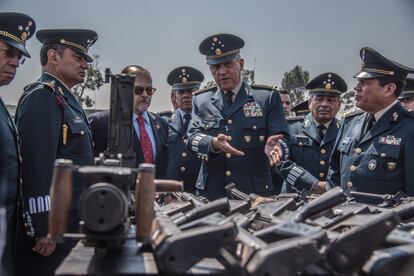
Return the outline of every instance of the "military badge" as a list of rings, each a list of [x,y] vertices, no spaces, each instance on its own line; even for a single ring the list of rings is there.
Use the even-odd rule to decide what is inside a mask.
[[[261,117],[263,116],[263,112],[261,106],[256,102],[249,102],[245,104],[244,103],[243,108],[245,117]]]
[[[244,139],[248,144],[251,140],[251,136],[244,136]]]
[[[379,138],[379,142],[380,144],[393,145],[400,145],[401,143],[401,138],[396,138],[396,137],[392,135],[385,136],[387,137],[382,136]]]
[[[160,129],[160,125],[158,124],[155,125],[155,126],[158,131]]]
[[[181,81],[183,83],[187,83],[187,78],[185,77],[183,77]]]
[[[261,142],[263,142],[265,138],[265,136],[259,136],[260,143]]]
[[[371,159],[368,163],[368,169],[372,171],[376,169],[377,165],[377,161],[375,159]]]
[[[216,55],[221,55],[222,52],[221,49],[217,48],[215,51]]]
[[[26,41],[28,36],[26,32],[22,32],[21,36],[21,40],[24,41]]]
[[[330,90],[332,87],[333,86],[329,83],[328,83],[325,85],[325,89]]]
[[[387,168],[391,171],[395,169],[397,164],[396,162],[387,162]]]
[[[393,116],[393,121],[397,121],[399,116],[397,112],[395,112],[391,115]]]
[[[83,123],[83,121],[79,116],[75,116],[73,119],[73,122],[76,124]]]

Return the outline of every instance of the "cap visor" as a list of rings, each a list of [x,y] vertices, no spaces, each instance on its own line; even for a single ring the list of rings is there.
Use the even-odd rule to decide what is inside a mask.
[[[26,57],[31,58],[30,54],[29,53],[25,47],[25,46],[13,40],[6,37],[1,37],[0,40],[1,40],[11,46],[17,49]]]
[[[353,76],[354,78],[363,79],[369,79],[385,77],[386,75],[375,73],[368,72],[362,71]]]
[[[235,58],[238,54],[239,53],[234,53],[232,54],[223,56],[214,58],[207,60],[207,64],[210,65],[214,65],[226,62],[231,60]]]

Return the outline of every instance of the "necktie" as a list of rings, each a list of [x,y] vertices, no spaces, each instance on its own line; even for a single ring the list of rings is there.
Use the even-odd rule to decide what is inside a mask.
[[[364,131],[364,135],[371,129],[375,122],[375,116],[371,114],[367,116],[367,118]]]
[[[138,122],[140,133],[140,140],[141,148],[144,158],[144,162],[147,163],[154,163],[152,144],[148,134],[145,128],[145,123],[144,119],[141,114],[139,114],[137,120],[138,118]]]
[[[187,113],[183,116],[184,118],[184,130],[186,133],[189,125],[189,123],[191,119],[191,114]]]
[[[326,128],[323,124],[319,124],[317,128],[319,129],[319,134],[321,141],[323,140],[325,133],[324,135],[324,131]]]
[[[231,107],[233,102],[233,98],[232,98],[234,94],[232,91],[229,91],[225,93],[226,97],[227,104],[229,108]]]

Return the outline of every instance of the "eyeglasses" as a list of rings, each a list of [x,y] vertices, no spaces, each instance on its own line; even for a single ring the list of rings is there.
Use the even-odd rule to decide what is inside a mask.
[[[402,103],[408,104],[414,101],[414,97],[410,97],[408,98],[404,98],[398,100]]]
[[[147,87],[143,88],[145,87],[136,86],[135,89],[134,94],[138,96],[141,96],[143,94],[144,90],[148,96],[152,96],[155,93],[156,89],[157,88],[154,88],[150,86],[151,87]]]
[[[13,59],[14,58],[17,56],[18,59],[20,64],[23,64],[25,60],[25,59],[22,54],[18,49],[12,48],[0,48],[0,51],[3,51],[5,53],[6,57]]]

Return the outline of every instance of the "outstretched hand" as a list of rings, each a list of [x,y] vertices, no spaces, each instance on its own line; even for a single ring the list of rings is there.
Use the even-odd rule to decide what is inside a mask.
[[[225,153],[230,153],[231,155],[240,156],[244,156],[244,152],[241,151],[233,147],[228,143],[230,137],[223,134],[219,134],[218,136],[213,138],[212,144],[213,150],[217,151],[221,151]]]
[[[269,159],[269,162],[271,166],[280,165],[281,161],[283,157],[283,152],[279,141],[283,138],[283,134],[275,134],[277,135],[270,136],[267,140],[264,150]]]

